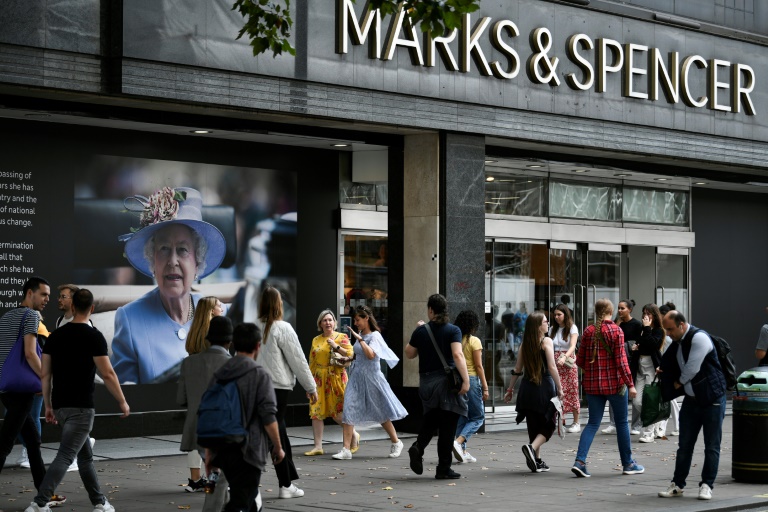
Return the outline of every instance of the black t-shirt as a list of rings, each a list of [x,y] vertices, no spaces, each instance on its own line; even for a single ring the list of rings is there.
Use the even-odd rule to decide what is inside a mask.
[[[443,366],[435,350],[425,326],[419,326],[413,333],[411,338],[409,344],[418,350],[419,358],[419,373],[423,373],[442,370]],[[433,322],[429,322],[430,327],[434,335],[437,344],[441,349],[447,364],[450,366],[455,366],[451,348],[451,343],[461,343],[462,336],[459,328],[451,323],[439,324]]]
[[[93,408],[94,378],[96,371],[96,367],[93,357],[108,356],[107,343],[102,333],[88,324],[76,323],[69,323],[53,331],[43,350],[44,354],[50,355],[52,363],[52,405],[54,409],[67,407],[78,408]]]

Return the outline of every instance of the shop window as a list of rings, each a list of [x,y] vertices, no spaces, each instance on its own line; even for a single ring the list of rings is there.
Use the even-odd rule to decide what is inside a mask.
[[[343,284],[344,315],[351,315],[357,306],[370,306],[384,337],[387,340],[388,299],[388,244],[386,236],[369,236],[342,234],[344,255]]]
[[[551,180],[549,187],[549,216],[554,217],[603,221],[621,221],[621,211],[622,195],[620,187],[615,185],[594,184],[579,182],[565,182]]]
[[[622,214],[623,221],[650,224],[660,224],[682,226],[688,226],[688,196],[688,192],[680,190],[665,190],[629,187],[624,186]]]
[[[541,177],[533,177],[488,173],[486,177],[485,192],[485,214],[493,214],[510,215],[532,217],[545,217],[547,209],[546,184],[546,179]]]

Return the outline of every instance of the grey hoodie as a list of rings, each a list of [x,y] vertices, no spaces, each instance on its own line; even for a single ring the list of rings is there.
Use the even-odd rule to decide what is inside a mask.
[[[273,386],[270,377],[264,368],[256,364],[254,360],[246,356],[237,355],[228,361],[214,373],[214,380],[227,381],[237,379],[237,383],[249,436],[242,449],[243,453],[243,460],[263,471],[267,460],[268,444],[268,438],[264,430],[264,426],[276,422],[277,405]]]

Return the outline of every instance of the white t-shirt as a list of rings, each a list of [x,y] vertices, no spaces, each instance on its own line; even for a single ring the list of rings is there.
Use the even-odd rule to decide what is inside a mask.
[[[570,343],[568,339],[564,340],[562,336],[563,328],[559,327],[553,339],[553,345],[554,351],[561,351],[566,352],[570,347]],[[574,334],[578,335],[578,329],[574,323],[571,327],[570,332],[568,338]]]

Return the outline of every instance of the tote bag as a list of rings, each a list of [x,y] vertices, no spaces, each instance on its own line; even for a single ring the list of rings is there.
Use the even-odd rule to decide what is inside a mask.
[[[22,319],[17,339],[6,359],[2,369],[2,374],[0,377],[0,391],[22,393],[37,393],[41,392],[41,382],[40,378],[31,368],[26,359],[24,347],[24,338],[23,329],[26,318],[30,311],[28,308]],[[38,343],[36,343],[36,352],[39,358],[42,352]]]

